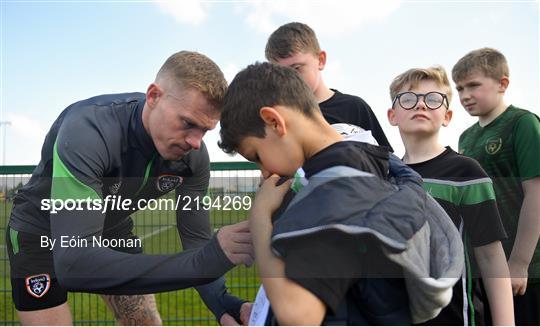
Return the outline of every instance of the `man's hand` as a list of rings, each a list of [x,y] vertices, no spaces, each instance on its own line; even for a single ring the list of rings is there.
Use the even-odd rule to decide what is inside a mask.
[[[254,256],[250,230],[249,229],[248,221],[244,221],[239,223],[222,227],[218,232],[217,235],[218,242],[228,259],[235,265],[242,264],[242,263],[247,266],[251,266],[254,260]]]
[[[226,313],[222,315],[222,316],[220,319],[220,325],[225,326],[239,326],[240,324],[230,315]]]
[[[509,270],[511,278],[512,291],[514,296],[519,295],[524,295],[526,291],[528,278],[528,267],[521,264],[515,263],[511,258],[508,262]]]
[[[240,318],[243,325],[248,325],[253,305],[253,303],[247,302],[245,303],[243,303],[240,310]]]
[[[253,304],[248,302],[242,304],[240,311],[240,317],[242,326],[243,325],[248,325],[251,312]],[[220,325],[225,326],[231,326],[240,325],[240,323],[235,320],[232,316],[226,313],[225,312],[220,319]]]

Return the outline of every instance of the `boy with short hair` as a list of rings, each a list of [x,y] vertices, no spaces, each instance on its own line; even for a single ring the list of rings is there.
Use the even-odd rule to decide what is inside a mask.
[[[355,125],[370,131],[380,145],[391,147],[377,119],[369,105],[360,97],[342,93],[335,89],[328,88],[322,78],[321,72],[326,64],[327,55],[325,51],[321,50],[315,33],[308,25],[297,22],[291,22],[280,27],[271,34],[266,44],[265,55],[268,61],[293,68],[298,72],[313,92],[325,119],[331,124],[346,123]]]
[[[503,243],[512,279],[516,325],[540,325],[540,246],[538,242],[540,231],[540,118],[531,112],[504,103],[504,95],[509,83],[509,67],[503,54],[493,48],[482,48],[470,52],[458,61],[451,72],[462,104],[469,114],[478,117],[478,122],[469,128],[460,136],[459,145],[460,152],[477,160],[493,180],[498,207],[508,237]]]
[[[256,196],[249,218],[259,272],[275,318],[266,318],[267,311],[259,312],[259,300],[255,302],[253,315],[262,315],[261,323],[278,323],[287,325],[350,324],[406,325],[432,319],[451,300],[451,291],[463,267],[463,250],[458,233],[445,213],[422,189],[420,176],[383,148],[356,141],[347,141],[325,121],[308,86],[293,69],[269,63],[250,65],[238,74],[229,86],[222,109],[220,147],[229,153],[238,152],[251,161],[258,163],[265,179]],[[298,191],[282,216],[272,223],[271,215],[279,206],[291,182],[276,186],[277,176],[292,176],[301,166],[306,178],[294,181],[292,188]]]
[[[492,183],[485,172],[475,160],[458,154],[448,146],[443,146],[439,141],[439,131],[442,126],[448,126],[452,117],[452,112],[449,107],[452,94],[450,84],[445,71],[441,66],[425,68],[413,68],[397,76],[390,85],[390,94],[393,106],[388,110],[388,118],[391,125],[398,126],[406,151],[403,161],[421,175],[424,180],[424,187],[439,203],[446,211],[462,234],[467,261],[478,266],[488,297],[494,325],[513,325],[512,296],[508,269],[500,240],[506,237],[496,205]],[[460,283],[456,284],[451,304],[445,308],[435,319],[426,323],[432,325],[485,325],[481,308],[475,307],[474,296],[482,297],[477,279],[470,277],[474,268],[467,264]],[[476,292],[471,295],[470,290]]]

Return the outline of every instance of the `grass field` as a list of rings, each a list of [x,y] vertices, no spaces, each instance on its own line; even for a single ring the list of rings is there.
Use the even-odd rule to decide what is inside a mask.
[[[174,211],[150,211],[146,210],[132,215],[135,225],[135,232],[142,240],[144,252],[150,254],[158,254],[175,253],[181,251],[181,246],[176,226],[176,219]],[[216,321],[210,312],[206,308],[193,288],[179,291],[157,294],[156,299],[164,324],[173,325],[215,325]],[[9,264],[5,244],[5,229],[11,208],[11,203],[1,203],[0,208],[0,324],[7,325],[18,324],[11,298],[11,287],[9,279]],[[75,325],[110,325],[115,324],[114,318],[98,295],[78,293],[70,293],[68,299],[73,313]],[[254,267],[248,268],[241,266],[232,270],[226,275],[227,285],[231,293],[248,300],[253,300],[259,284]],[[248,217],[246,211],[220,211],[212,210],[211,215],[211,221],[214,228],[244,220]]]

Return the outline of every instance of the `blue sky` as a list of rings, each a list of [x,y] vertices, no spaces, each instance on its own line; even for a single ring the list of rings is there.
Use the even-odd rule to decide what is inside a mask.
[[[238,70],[255,61],[263,61],[266,39],[275,28],[290,21],[306,22],[316,30],[322,48],[328,52],[328,64],[322,75],[326,84],[343,92],[361,96],[371,105],[398,155],[403,155],[403,150],[397,129],[389,126],[385,113],[390,104],[388,87],[393,77],[409,68],[440,64],[449,71],[457,60],[470,50],[486,46],[495,47],[504,53],[509,61],[511,82],[506,102],[540,113],[539,75],[539,10],[537,1],[401,1],[397,0],[271,1],[43,1],[1,1],[1,33],[0,120],[12,122],[6,131],[6,164],[37,164],[43,139],[53,121],[64,108],[73,102],[99,94],[139,91],[143,93],[168,55],[180,50],[194,50],[206,54],[221,67],[230,82]],[[454,114],[453,122],[441,134],[444,142],[456,148],[459,134],[476,120],[466,114],[455,96],[451,104]],[[231,158],[217,148],[218,133],[216,129],[205,137],[213,161],[243,160],[239,157]]]

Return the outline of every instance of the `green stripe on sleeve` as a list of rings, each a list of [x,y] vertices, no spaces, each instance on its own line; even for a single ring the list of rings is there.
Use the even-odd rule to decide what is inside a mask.
[[[53,153],[53,176],[51,194],[51,198],[64,200],[71,199],[100,199],[100,197],[96,191],[76,178],[68,169],[59,157],[57,148],[57,144],[55,141]]]
[[[470,185],[465,187],[463,191],[463,195],[462,199],[461,204],[466,205],[471,205],[481,203],[490,200],[495,200],[495,193],[491,182],[482,182],[482,183]]]
[[[460,191],[459,187],[453,186],[446,184],[440,183],[437,181],[433,182],[432,180],[428,182],[424,180],[424,184],[423,185],[425,190],[436,199],[444,200],[451,203],[455,204],[459,204],[460,198]]]
[[[471,205],[481,203],[490,200],[495,200],[495,195],[491,179],[487,178],[478,179],[462,182],[432,179],[424,179],[424,189],[435,198],[447,201],[452,203],[455,205]]]
[[[17,231],[10,228],[9,227],[10,239],[12,247],[13,253],[15,255],[19,252],[18,235],[18,231]]]
[[[150,173],[151,168],[153,163],[156,158],[156,155],[154,155],[150,161],[148,163],[146,167],[143,181],[141,185],[137,191],[135,195],[136,197],[140,193],[146,184]]]

